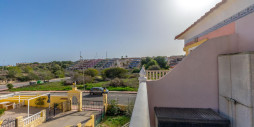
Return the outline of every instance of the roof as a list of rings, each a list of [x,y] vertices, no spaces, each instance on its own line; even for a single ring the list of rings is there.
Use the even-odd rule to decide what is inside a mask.
[[[209,108],[205,109],[201,108],[176,108],[160,107],[156,107],[154,108],[156,116],[159,121],[178,122],[189,122],[210,123],[223,123],[227,124],[231,122],[230,121],[222,117],[217,113],[211,109]]]
[[[195,22],[185,30],[181,33],[179,35],[175,36],[175,40],[182,36],[184,34],[188,31],[203,19],[206,17],[216,9],[221,6],[221,5],[227,1],[228,0],[223,0],[217,4],[202,16]]]

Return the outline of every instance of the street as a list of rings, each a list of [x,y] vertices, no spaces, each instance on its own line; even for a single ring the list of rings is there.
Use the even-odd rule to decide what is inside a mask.
[[[136,97],[136,93],[127,93],[119,91],[117,92],[109,92],[108,97],[108,103],[110,103],[110,100],[118,100],[118,104],[122,104],[127,105],[128,103],[135,102]],[[83,100],[101,101],[103,100],[103,96],[101,95],[88,95],[90,94],[86,92],[85,94],[83,91]],[[50,92],[53,97],[55,95],[60,96],[67,96],[67,92]]]
[[[110,105],[110,100],[118,100],[118,104],[122,104],[127,105],[129,103],[133,102],[133,103],[135,102],[136,94],[131,94],[118,92],[116,93],[109,93],[108,96],[108,102]],[[89,93],[83,93],[83,100],[89,100],[98,101],[102,101],[103,99],[104,98],[100,95],[89,95]]]

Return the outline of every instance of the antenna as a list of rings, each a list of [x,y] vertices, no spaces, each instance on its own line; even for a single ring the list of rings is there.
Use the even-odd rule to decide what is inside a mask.
[[[106,60],[107,58],[107,50],[106,52]]]
[[[81,54],[81,50],[80,52],[80,61],[84,59],[83,58]]]

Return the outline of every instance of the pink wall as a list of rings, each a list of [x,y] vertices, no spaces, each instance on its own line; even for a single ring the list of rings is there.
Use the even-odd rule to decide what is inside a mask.
[[[223,27],[208,34],[203,36],[198,39],[199,41],[205,39],[210,39],[222,36],[234,34],[235,32],[235,24],[234,22],[232,23],[227,25]]]
[[[154,106],[169,107],[179,107],[202,108],[212,108],[216,110],[218,109],[218,79],[217,56],[220,54],[235,53],[237,52],[254,51],[254,13],[235,21],[237,22],[230,24],[222,30],[216,31],[219,33],[210,33],[208,37],[215,37],[222,34],[229,36],[223,36],[211,39],[201,45],[197,48],[181,62],[168,74],[160,80],[147,82],[148,87],[148,95],[150,115],[151,127],[155,126],[154,125]],[[232,32],[237,34],[230,35]]]
[[[236,33],[237,33],[239,37],[238,41],[239,39],[239,49],[241,52],[250,51],[254,51],[253,48],[254,50],[254,13],[251,14],[241,19],[236,22]]]
[[[211,39],[201,45],[197,48],[181,62],[169,73],[165,77],[160,80],[147,82],[149,106],[151,126],[152,127],[154,126],[154,117],[155,119],[154,110],[154,106],[167,107],[179,107],[202,108],[212,108],[216,110],[218,109],[218,83],[217,60],[217,56],[220,54],[237,52],[237,35],[231,35],[227,36]]]
[[[235,33],[235,22],[231,23],[227,25],[212,32],[208,34],[198,38],[198,41],[200,41],[204,39],[210,39],[222,36],[230,35]],[[186,44],[185,43],[185,47],[194,43],[197,43],[195,42],[190,42]]]

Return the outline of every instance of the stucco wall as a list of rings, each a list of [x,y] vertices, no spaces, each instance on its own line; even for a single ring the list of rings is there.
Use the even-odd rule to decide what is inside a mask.
[[[210,13],[193,27],[187,32],[178,39],[183,39],[187,40],[194,36],[199,34],[208,29],[212,27],[218,23],[241,11],[253,4],[254,4],[254,1],[252,0],[224,0],[227,1],[220,6],[214,10]]]
[[[244,52],[247,51],[253,51],[254,47],[254,34],[253,36],[254,30],[254,13],[237,20],[236,25],[236,32],[239,36],[239,50]]]
[[[149,107],[151,127],[155,126],[154,125],[154,117],[155,119],[154,110],[154,106],[163,107],[179,107],[202,108],[211,108],[218,111],[218,81],[217,56],[220,54],[231,53],[238,52],[237,35],[230,35],[217,38],[211,39],[201,45],[197,48],[181,62],[169,73],[163,78],[159,80],[155,81],[148,81],[147,85],[149,101]]]

